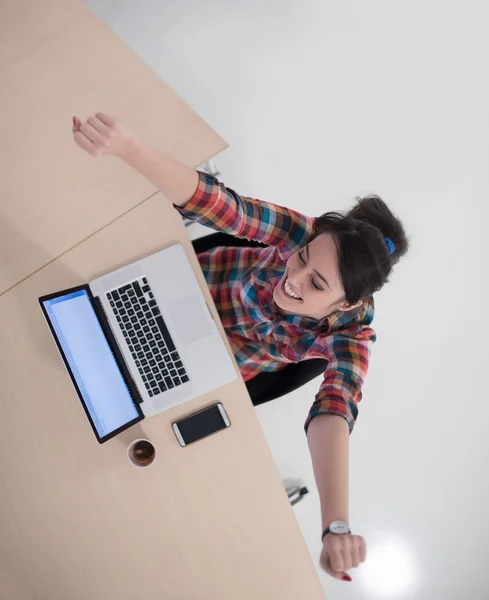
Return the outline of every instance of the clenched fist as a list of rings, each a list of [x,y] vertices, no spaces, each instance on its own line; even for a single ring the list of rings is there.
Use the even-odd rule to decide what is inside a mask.
[[[93,157],[98,157],[104,155],[113,155],[123,158],[128,151],[133,140],[134,136],[124,124],[116,120],[112,117],[103,113],[98,113],[93,116],[88,117],[85,123],[77,117],[73,117],[73,135],[75,143]]]
[[[335,578],[347,581],[351,581],[350,576],[345,572],[350,569],[356,567],[366,559],[366,543],[363,537],[350,534],[336,535],[332,533],[328,533],[324,538],[323,547],[320,558],[320,565],[330,575]]]

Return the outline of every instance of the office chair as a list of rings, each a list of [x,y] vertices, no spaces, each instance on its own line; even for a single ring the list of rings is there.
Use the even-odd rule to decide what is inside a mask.
[[[246,383],[248,390],[254,406],[273,400],[293,391],[324,372],[328,363],[327,359],[318,358],[303,361],[298,363],[290,363],[278,371],[260,373]],[[219,232],[191,241],[197,254],[222,246],[233,247],[268,247],[262,243],[234,237],[225,233]]]

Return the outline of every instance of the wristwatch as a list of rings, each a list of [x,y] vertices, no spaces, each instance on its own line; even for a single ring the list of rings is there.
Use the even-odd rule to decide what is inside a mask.
[[[340,520],[336,520],[331,523],[324,531],[322,535],[321,541],[323,541],[325,536],[330,533],[337,535],[341,535],[350,534],[351,532],[349,528],[348,524]]]

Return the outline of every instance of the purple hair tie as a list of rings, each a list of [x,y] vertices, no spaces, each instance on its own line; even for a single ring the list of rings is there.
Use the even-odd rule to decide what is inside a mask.
[[[393,255],[395,248],[394,243],[388,238],[385,238],[385,240],[388,246],[391,255],[392,253]]]

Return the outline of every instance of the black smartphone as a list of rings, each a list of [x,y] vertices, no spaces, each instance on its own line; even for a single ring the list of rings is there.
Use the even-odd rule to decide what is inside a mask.
[[[172,426],[176,436],[179,442],[182,447],[215,433],[230,426],[230,421],[221,402],[217,404],[207,407],[176,422]]]

